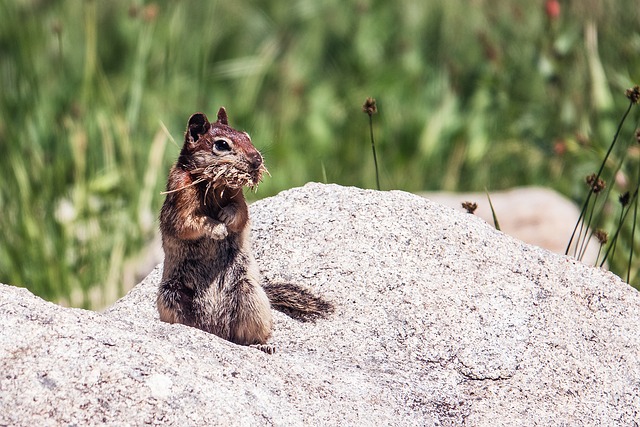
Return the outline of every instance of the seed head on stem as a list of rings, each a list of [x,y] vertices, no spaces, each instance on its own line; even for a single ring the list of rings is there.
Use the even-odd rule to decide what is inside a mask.
[[[377,108],[376,101],[374,98],[368,97],[365,101],[362,107],[363,112],[364,112],[370,116],[377,113]]]
[[[473,202],[465,201],[467,202],[462,202],[462,207],[470,214],[474,214],[474,213],[478,206],[477,203]]]
[[[376,102],[374,98],[368,97],[365,101],[362,107],[362,111],[366,113],[369,117],[369,123],[371,144],[373,155],[376,177],[376,181],[377,189],[380,190],[379,174],[378,169],[377,159],[374,140],[373,129],[372,116],[377,113],[377,107]]]
[[[640,102],[640,86],[636,85],[635,86],[626,90],[625,93],[626,97],[634,104],[639,104]]]
[[[585,180],[588,186],[591,187],[592,191],[596,194],[600,192],[606,188],[606,182],[602,179],[598,177],[595,173],[591,173],[593,174],[586,176]]]

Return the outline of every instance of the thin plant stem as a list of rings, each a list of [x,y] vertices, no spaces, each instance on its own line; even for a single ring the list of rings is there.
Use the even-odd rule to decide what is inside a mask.
[[[630,274],[633,256],[634,251],[635,233],[637,217],[638,207],[638,200],[636,197],[634,205],[634,212],[632,225],[631,238],[630,250],[628,263],[627,270],[626,282],[630,284]]]
[[[629,259],[627,269],[626,283],[630,284],[630,275],[632,262],[634,253],[635,243],[635,234],[637,218],[638,208],[638,198],[636,197],[634,201],[634,213],[633,217],[631,235],[630,244]],[[640,160],[638,163],[638,173],[636,179],[636,186],[635,193],[636,195],[640,187]],[[639,144],[640,142],[640,131],[636,130],[636,139]],[[638,129],[638,125],[636,123],[636,129]]]
[[[590,236],[588,236],[598,198],[598,193],[596,193],[593,203],[590,210],[589,217],[587,221],[586,227],[584,227],[584,221],[582,221],[578,235],[578,238],[576,242],[576,249],[574,252],[574,256],[576,256],[578,260],[582,260],[583,256],[587,249]],[[587,230],[583,237],[583,227]],[[582,237],[582,242],[579,241]]]
[[[602,261],[601,262],[600,267],[602,267],[606,261],[612,249],[615,244],[619,234],[622,227],[620,225],[616,230],[609,246]],[[632,198],[631,203],[635,203],[635,199],[637,198],[638,190],[638,186],[637,186]],[[630,208],[623,211],[621,223],[623,223]]]
[[[622,228],[624,216],[626,218],[625,209],[624,205],[621,209],[620,215],[618,223],[618,228],[617,228],[616,232],[616,236],[612,243],[613,247],[611,253],[611,255],[612,259],[615,254],[617,247],[617,237],[618,233],[617,230],[619,230]]]
[[[369,123],[371,144],[373,155],[376,177],[376,182],[377,190],[381,190],[379,179],[379,173],[376,152],[375,147],[375,143],[373,131],[373,123],[372,116],[377,113],[377,107],[375,98],[368,97],[365,101],[362,107],[362,111],[366,113],[369,117]]]
[[[600,243],[598,250],[594,265],[595,266],[599,265],[598,264],[598,260],[600,256],[602,249],[603,245],[601,244]]]
[[[577,259],[581,261],[582,261],[591,241],[592,238],[594,234],[593,230],[590,230],[588,234],[589,235],[585,234],[585,239],[584,237],[582,248]]]
[[[582,228],[583,230],[584,223],[583,219],[587,209],[588,209],[588,205],[592,194],[594,189],[590,188],[588,195],[581,209],[581,212],[575,226],[566,249],[565,251],[565,255],[568,255],[572,243],[576,233],[578,230],[578,226],[580,229],[576,243],[576,249],[573,251],[575,256],[578,247],[580,238],[579,237],[582,233]]]
[[[374,162],[375,171],[376,175],[376,182],[377,190],[381,190],[379,179],[379,175],[377,159],[375,145],[374,136],[373,131],[372,116],[373,115],[369,114],[369,120],[370,134],[371,144]]]
[[[604,191],[604,195],[601,199],[609,200],[610,193],[614,187],[613,185],[607,185]],[[602,203],[599,208],[598,213],[594,216],[597,218],[602,218],[607,207],[606,203]],[[621,169],[624,162],[624,156],[618,163],[617,167],[613,171],[612,176],[616,176]]]

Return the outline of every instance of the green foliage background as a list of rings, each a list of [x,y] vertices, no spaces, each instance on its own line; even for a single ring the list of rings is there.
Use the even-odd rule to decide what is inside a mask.
[[[314,180],[373,188],[376,179],[368,139],[368,119],[360,107],[367,96],[376,97],[379,111],[374,120],[383,189],[424,190],[495,190],[518,185],[535,184],[553,187],[578,200],[585,195],[583,176],[597,169],[627,102],[623,91],[640,80],[640,12],[636,0],[564,0],[557,20],[546,14],[545,1],[471,0],[401,0],[393,2],[379,0],[211,1],[85,1],[0,0],[0,180],[0,281],[27,287],[45,298],[88,307],[107,303],[122,293],[121,266],[155,234],[166,174],[178,152],[186,120],[196,110],[214,116],[220,104],[226,106],[233,126],[249,131],[273,175],[260,186],[258,198]],[[636,113],[621,140],[632,142]]]

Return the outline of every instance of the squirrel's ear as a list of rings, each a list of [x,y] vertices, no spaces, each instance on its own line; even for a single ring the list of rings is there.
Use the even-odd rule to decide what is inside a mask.
[[[228,125],[228,119],[226,111],[224,107],[220,107],[220,108],[217,114],[217,122],[226,125]]]
[[[185,142],[193,143],[198,140],[200,135],[202,135],[208,131],[210,127],[210,124],[205,114],[201,113],[195,113],[189,118],[187,130],[185,137],[186,141]]]

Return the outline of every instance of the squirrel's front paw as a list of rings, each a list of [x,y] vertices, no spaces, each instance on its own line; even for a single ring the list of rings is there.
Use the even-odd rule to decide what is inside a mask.
[[[215,221],[209,221],[207,225],[208,236],[216,240],[222,240],[226,238],[228,234],[228,232],[226,224],[221,222]]]
[[[222,208],[218,215],[218,217],[223,223],[227,225],[231,225],[235,220],[236,218],[237,210],[234,206],[230,204]]]

